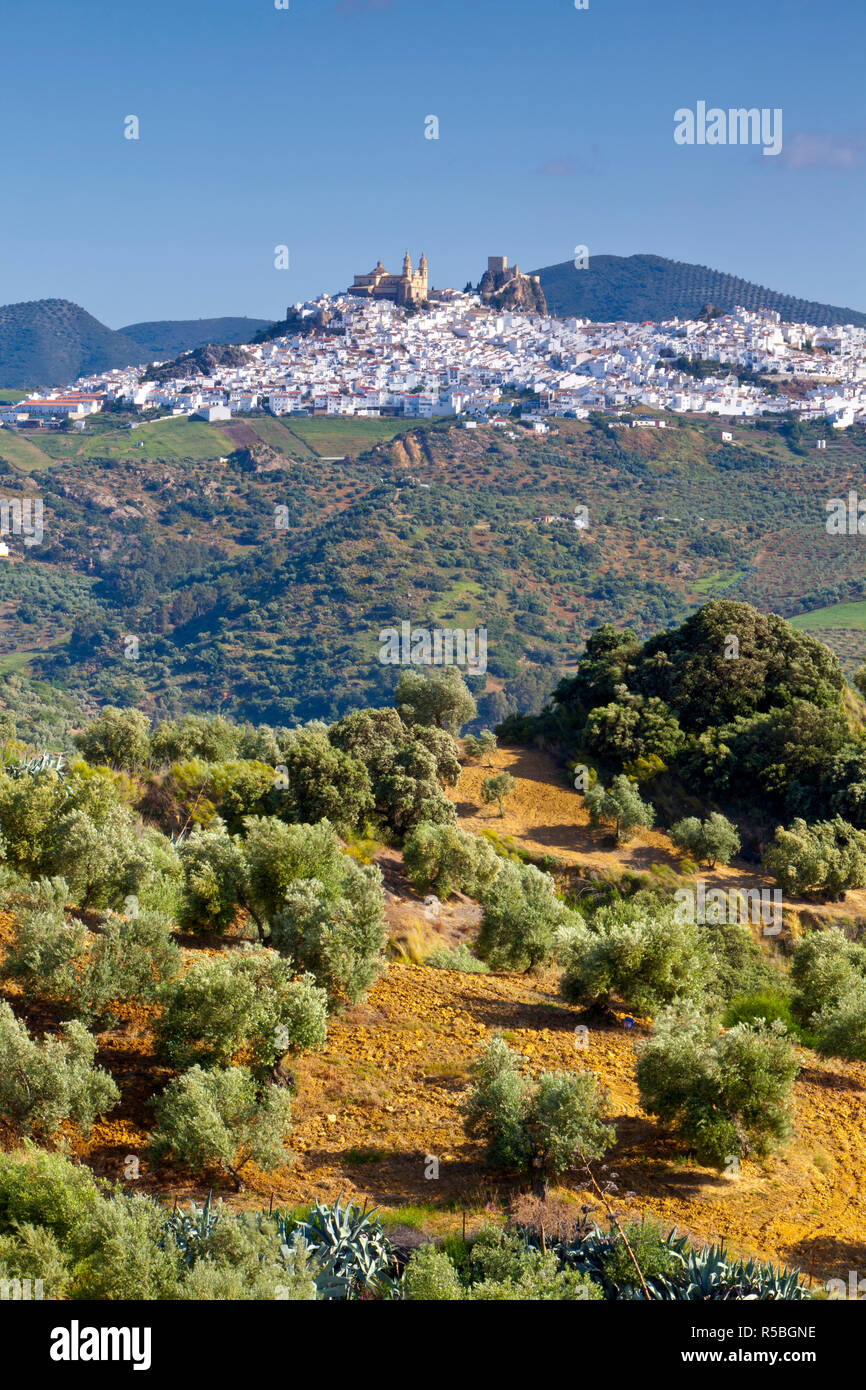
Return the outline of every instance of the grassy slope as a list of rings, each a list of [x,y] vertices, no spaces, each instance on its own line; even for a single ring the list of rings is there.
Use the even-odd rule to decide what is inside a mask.
[[[802,630],[813,631],[828,629],[842,629],[866,631],[866,601],[850,603],[842,603],[798,615],[792,621],[793,626]]]

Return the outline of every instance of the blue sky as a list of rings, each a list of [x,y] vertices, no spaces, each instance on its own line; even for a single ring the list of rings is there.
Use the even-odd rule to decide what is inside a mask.
[[[3,131],[0,303],[48,297],[72,298],[114,328],[137,320],[239,314],[274,318],[296,299],[340,289],[378,260],[397,270],[404,250],[427,253],[434,286],[477,280],[489,254],[505,254],[528,269],[572,258],[577,243],[596,254],[650,252],[719,268],[803,297],[865,309],[866,137],[862,71],[866,22],[864,0],[590,0],[586,11],[567,0],[295,0],[283,11],[270,0],[83,0],[6,0],[0,119]],[[711,105],[783,108],[784,149],[775,159],[752,147],[679,147],[673,141],[674,111],[703,100]],[[274,246],[290,247],[290,270],[274,269]],[[123,139],[127,115],[140,117],[140,140]],[[428,114],[439,119],[439,140],[423,138]]]

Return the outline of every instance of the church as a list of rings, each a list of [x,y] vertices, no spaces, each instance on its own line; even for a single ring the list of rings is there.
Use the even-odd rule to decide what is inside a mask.
[[[428,272],[426,255],[422,252],[417,271],[413,271],[408,249],[405,253],[401,275],[393,275],[385,270],[380,259],[371,273],[355,276],[353,285],[347,291],[349,295],[370,299],[387,299],[400,305],[419,305],[428,298]]]

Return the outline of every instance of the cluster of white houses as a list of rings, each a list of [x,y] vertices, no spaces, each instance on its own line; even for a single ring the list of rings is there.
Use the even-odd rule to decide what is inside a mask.
[[[427,308],[410,310],[391,300],[347,294],[294,305],[295,316],[312,329],[247,347],[243,364],[221,368],[208,377],[146,380],[146,367],[108,371],[0,409],[1,423],[21,427],[70,418],[80,429],[89,414],[117,401],[144,414],[157,410],[216,421],[259,410],[277,414],[490,418],[502,409],[501,398],[531,392],[536,416],[584,417],[592,410],[620,411],[640,405],[664,412],[695,412],[734,417],[793,411],[807,419],[824,418],[838,428],[866,421],[866,329],[783,323],[775,313],[739,310],[715,319],[603,323],[497,311],[483,306],[476,294],[431,290]],[[682,369],[682,358],[719,363],[719,370],[699,377]],[[771,394],[755,378],[768,376],[777,388]]]

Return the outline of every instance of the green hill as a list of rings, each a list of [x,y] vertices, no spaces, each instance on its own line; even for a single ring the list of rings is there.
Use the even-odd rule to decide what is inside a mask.
[[[223,317],[182,321],[159,321],[138,323],[119,328],[117,332],[140,345],[155,360],[163,360],[211,344],[240,344],[250,342],[255,333],[267,326],[269,321],[246,317]]]
[[[739,306],[749,309],[777,311],[784,320],[829,325],[847,323],[866,327],[866,312],[803,300],[703,266],[680,262],[647,253],[624,257],[609,255],[591,256],[587,269],[576,270],[571,260],[537,270],[550,313],[560,317],[575,316],[603,322],[619,320],[638,321],[682,317],[697,317],[708,303],[727,313]]]
[[[114,332],[77,304],[63,299],[47,299],[0,306],[0,387],[35,389],[69,384],[80,376],[176,356],[210,343],[237,343],[249,341],[266,321],[257,319],[232,317],[189,321],[168,321],[134,324]]]
[[[69,384],[81,375],[147,361],[148,354],[138,343],[110,329],[78,305],[63,299],[46,299],[0,306],[0,385],[7,387],[23,386],[30,389]]]
[[[0,431],[0,487],[20,488],[23,471],[37,477],[45,511],[45,541],[25,557],[0,568],[0,658],[21,656],[30,675],[52,681],[85,701],[135,703],[154,713],[206,709],[277,723],[338,715],[350,708],[390,699],[398,670],[379,663],[379,632],[406,619],[418,628],[487,626],[488,674],[473,681],[486,719],[495,721],[516,708],[537,708],[600,622],[633,627],[640,637],[673,626],[710,598],[732,598],[787,617],[866,598],[860,550],[826,533],[825,498],[843,495],[866,468],[866,431],[849,429],[833,451],[815,450],[818,426],[792,441],[781,424],[755,420],[736,424],[734,445],[721,444],[719,424],[690,418],[666,429],[611,430],[604,420],[560,421],[542,438],[515,421],[510,433],[485,426],[469,432],[445,421],[396,430],[397,421],[299,421],[291,429],[266,418],[214,426],[183,420],[158,421],[130,430],[120,416],[80,435],[55,434],[39,443]],[[866,632],[851,631],[841,652],[849,675],[866,657]],[[586,531],[566,524],[578,504],[590,511]],[[351,438],[304,430],[352,424]],[[139,635],[139,657],[126,659],[124,638]],[[27,456],[11,456],[8,441],[27,446]]]

